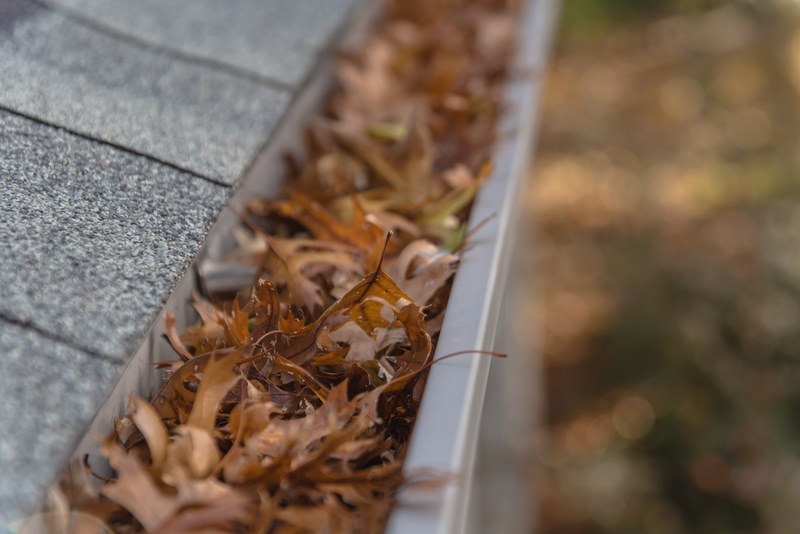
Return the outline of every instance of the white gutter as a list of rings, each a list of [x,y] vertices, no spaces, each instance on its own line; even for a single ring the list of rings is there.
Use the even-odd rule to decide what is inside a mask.
[[[509,260],[515,244],[514,238],[521,187],[529,170],[536,124],[537,100],[540,92],[558,10],[558,0],[529,0],[518,28],[519,48],[505,94],[506,115],[499,125],[499,140],[495,154],[493,175],[481,191],[471,212],[470,227],[493,217],[474,236],[456,275],[435,357],[470,349],[493,350],[498,319],[509,271]],[[438,493],[401,494],[398,506],[391,514],[387,534],[453,534],[467,531],[468,507],[482,412],[491,357],[484,355],[470,355],[449,359],[432,366],[412,435],[404,472],[410,474],[422,470],[456,474],[457,480]],[[494,365],[505,365],[501,360]]]

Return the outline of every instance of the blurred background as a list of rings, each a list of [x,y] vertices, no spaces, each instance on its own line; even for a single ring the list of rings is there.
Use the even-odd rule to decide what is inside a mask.
[[[520,263],[527,295],[514,324],[541,362],[544,430],[531,437],[536,456],[530,500],[538,501],[535,533],[800,533],[800,171],[800,2],[759,0],[736,2],[689,0],[565,0],[542,111],[536,161],[525,197],[525,222],[531,227]]]

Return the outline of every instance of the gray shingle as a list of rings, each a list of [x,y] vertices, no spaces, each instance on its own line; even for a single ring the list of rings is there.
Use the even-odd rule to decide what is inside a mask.
[[[75,22],[50,9],[34,8],[0,25],[0,105],[85,134],[133,149],[209,177],[233,183],[264,141],[288,103],[288,94],[254,81],[199,65],[178,61],[147,49],[129,44]]]
[[[0,361],[0,389],[3,401],[0,405],[0,427],[2,431],[0,446],[0,529],[4,522],[18,518],[37,509],[46,488],[55,478],[70,452],[70,447],[102,401],[108,387],[121,370],[122,364],[116,361],[98,359],[62,344],[43,337],[30,330],[0,321],[0,345],[3,349]]]
[[[134,349],[180,275],[199,247],[211,222],[226,199],[229,189],[129,153],[0,111],[0,266],[0,314],[28,323],[87,349],[117,357],[127,357]]]
[[[209,59],[289,84],[297,84],[313,64],[315,57],[345,17],[354,0],[139,0],[50,0],[50,4],[57,4],[68,8],[88,19],[152,44],[171,49],[200,58]]]

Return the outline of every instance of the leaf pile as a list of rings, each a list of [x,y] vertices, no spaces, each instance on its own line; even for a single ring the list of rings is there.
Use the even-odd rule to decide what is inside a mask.
[[[218,286],[193,300],[200,322],[179,333],[173,316],[166,314],[166,335],[180,359],[170,364],[170,376],[152,403],[132,396],[127,413],[101,447],[116,475],[95,493],[89,484],[70,495],[73,507],[98,516],[120,532],[380,532],[400,484],[402,459],[422,391],[422,376],[430,364],[434,337],[438,334],[451,278],[458,264],[468,207],[490,171],[488,156],[494,140],[500,92],[512,49],[514,9],[500,1],[400,0],[389,3],[384,20],[360,51],[337,58],[338,85],[331,95],[326,112],[309,123],[304,158],[289,158],[286,198],[250,200],[234,235],[238,248],[228,257],[215,260],[216,269],[240,269],[247,273],[248,282]]]

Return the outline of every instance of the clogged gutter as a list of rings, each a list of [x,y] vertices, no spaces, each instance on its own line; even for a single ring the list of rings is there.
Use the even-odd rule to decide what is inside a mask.
[[[225,262],[252,268],[254,285],[219,288],[193,302],[202,322],[179,333],[171,315],[166,315],[166,333],[177,355],[168,380],[152,403],[132,396],[128,411],[101,449],[117,476],[97,489],[71,481],[66,497],[73,509],[96,516],[118,532],[381,532],[399,487],[427,481],[403,478],[402,461],[454,274],[467,235],[465,223],[471,201],[488,175],[503,82],[513,49],[515,2],[499,0],[396,0],[388,3],[385,17],[361,51],[337,59],[337,83],[325,113],[308,124],[305,159],[290,161],[286,199],[249,201],[234,235],[237,247]]]

